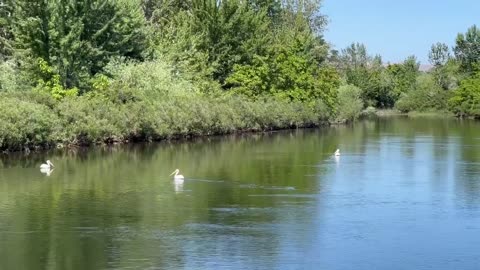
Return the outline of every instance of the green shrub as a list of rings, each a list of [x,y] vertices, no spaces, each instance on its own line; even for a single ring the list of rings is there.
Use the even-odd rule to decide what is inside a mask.
[[[405,112],[415,111],[422,112],[433,110],[447,110],[448,91],[443,90],[440,86],[436,84],[433,75],[425,74],[418,77],[414,87],[407,92],[399,99],[395,105],[396,109]]]
[[[257,131],[314,126],[330,120],[331,110],[322,100],[316,100],[306,103],[270,97],[254,101],[243,96],[238,96],[225,93],[205,94],[197,88],[195,83],[173,74],[168,65],[160,61],[140,63],[119,63],[116,70],[107,70],[108,75],[98,75],[91,80],[92,90],[81,96],[62,95],[59,99],[49,91],[34,91],[1,93],[0,124],[0,149],[20,150],[24,147],[40,146],[49,147],[59,143],[63,144],[88,145],[99,143],[121,142],[128,140],[140,140],[145,141],[194,136],[225,134],[240,131]]]
[[[372,116],[376,115],[376,111],[375,107],[371,106],[369,106],[363,111],[365,112],[363,112],[365,116]]]
[[[37,92],[42,93],[47,93],[51,95],[55,99],[59,100],[65,97],[77,96],[79,92],[77,88],[65,89],[61,83],[61,78],[59,74],[55,74],[52,67],[48,65],[47,61],[46,61],[39,57],[38,62],[39,70],[42,76],[42,78],[38,80],[36,87],[33,89]]]
[[[338,107],[337,121],[343,122],[344,121],[351,121],[356,120],[359,116],[361,112],[363,107],[363,103],[361,97],[361,93],[362,93],[361,89],[355,86],[351,85],[342,85],[338,90]]]
[[[4,62],[0,61],[0,92],[9,92],[23,90],[27,90],[25,89],[20,89],[21,82],[20,84],[19,80],[19,76],[20,77],[17,71],[15,70],[14,63],[10,61]]]
[[[458,116],[469,116],[477,118],[480,117],[480,71],[470,77],[461,81],[459,88],[453,91],[453,95],[448,101],[449,109],[453,112]]]
[[[57,139],[55,136],[59,127],[59,120],[56,114],[44,105],[22,100],[18,98],[2,96],[0,99],[0,150],[20,150],[26,147],[30,148],[35,147],[51,147]]]
[[[173,96],[163,100],[143,100],[124,103],[116,103],[101,95],[91,96],[67,97],[59,101],[45,102],[38,92],[24,96],[33,101],[25,101],[19,96],[3,94],[0,100],[0,149],[20,150],[24,147],[51,147],[58,143],[65,144],[86,145],[131,140],[156,140],[172,138],[229,133],[252,130],[258,131],[313,126],[322,124],[329,116],[321,114],[324,109],[319,101],[316,107],[297,102],[290,102],[272,99],[261,101],[252,101],[243,97],[229,96],[213,97],[194,94],[187,96]]]
[[[122,120],[122,116],[120,111],[117,106],[107,100],[99,98],[94,99],[86,97],[75,97],[68,98],[59,103],[56,109],[61,121],[63,127],[61,135],[65,143],[82,144],[88,144],[109,141],[117,141],[123,139],[121,130]]]
[[[132,63],[112,62],[106,68],[106,72],[112,79],[106,82],[104,77],[98,76],[93,82],[94,90],[106,96],[114,102],[124,103],[134,101],[149,101],[165,99],[171,96],[187,96],[196,93],[200,93],[195,84],[179,76],[175,76],[170,65],[163,61],[158,60],[149,62],[137,63]]]

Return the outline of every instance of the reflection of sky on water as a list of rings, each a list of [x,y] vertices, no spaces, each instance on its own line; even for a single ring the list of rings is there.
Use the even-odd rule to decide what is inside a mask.
[[[369,143],[363,154],[355,151],[353,147],[349,151],[344,149],[339,167],[323,177],[328,183],[325,188],[329,192],[319,196],[318,207],[322,215],[316,230],[314,243],[306,258],[314,258],[308,266],[320,266],[326,269],[349,269],[353,266],[357,269],[477,269],[480,264],[475,247],[480,244],[480,238],[476,236],[480,231],[480,222],[479,188],[465,189],[463,182],[474,175],[467,172],[474,167],[478,176],[480,169],[476,163],[462,161],[462,152],[464,148],[455,136],[442,138],[420,135],[405,139],[400,136],[385,136],[374,142]],[[476,202],[471,201],[472,193],[476,194]],[[477,183],[480,178],[476,175]]]

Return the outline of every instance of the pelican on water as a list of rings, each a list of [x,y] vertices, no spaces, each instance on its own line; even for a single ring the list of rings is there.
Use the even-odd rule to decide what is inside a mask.
[[[54,165],[49,159],[48,161],[47,159],[46,164],[42,164],[40,165],[40,169],[47,170],[45,169],[50,169],[54,167]]]
[[[176,169],[175,171],[170,174],[171,175],[169,176],[174,175],[174,180],[177,181],[182,181],[184,180],[184,176],[180,174],[179,173],[179,169]]]
[[[337,149],[334,154],[336,156],[340,156],[340,151],[341,150]]]

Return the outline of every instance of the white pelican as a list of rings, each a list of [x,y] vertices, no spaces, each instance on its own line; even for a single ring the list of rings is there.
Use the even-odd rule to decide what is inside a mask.
[[[180,174],[179,173],[179,169],[176,169],[175,171],[170,174],[170,176],[174,174],[175,174],[174,176],[174,180],[177,181],[182,181],[184,180],[184,176]]]
[[[341,150],[337,149],[334,154],[336,156],[340,156],[340,151]]]
[[[47,170],[45,169],[50,169],[55,166],[54,165],[49,159],[48,161],[47,159],[46,164],[42,164],[40,165],[40,169]]]

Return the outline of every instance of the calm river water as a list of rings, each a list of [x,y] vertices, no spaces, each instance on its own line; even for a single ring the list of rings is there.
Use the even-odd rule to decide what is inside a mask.
[[[351,126],[202,139],[198,141],[129,146],[73,152],[4,156],[0,160],[0,270],[30,270],[167,269],[307,269],[348,270],[395,269],[480,270],[480,122],[445,119],[424,119],[388,118],[363,121]],[[57,166],[50,176],[40,173],[38,166],[48,158]],[[178,167],[186,179],[183,185],[175,184],[169,174]],[[331,155],[339,147],[343,155],[337,159]]]

